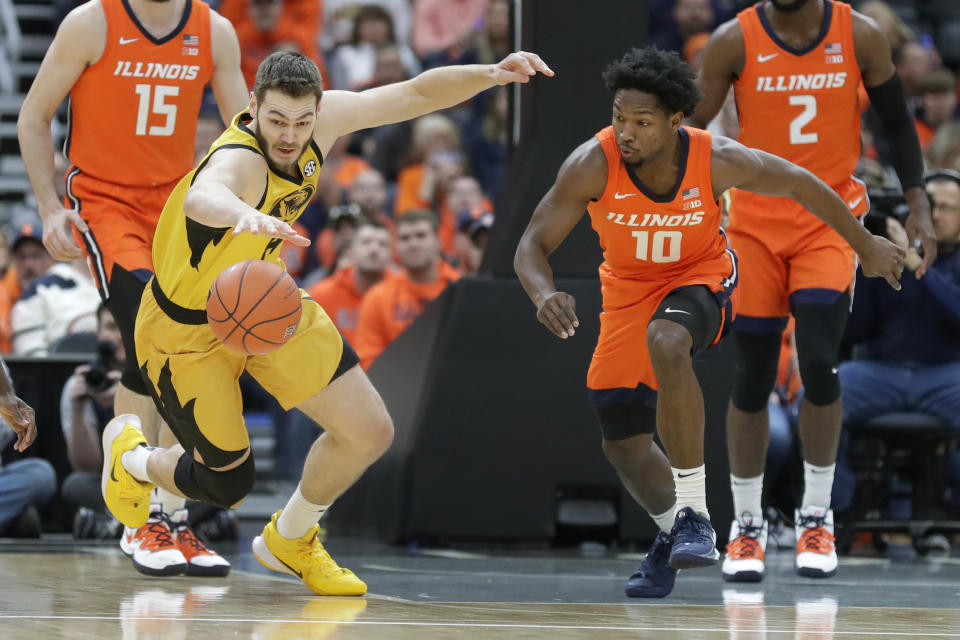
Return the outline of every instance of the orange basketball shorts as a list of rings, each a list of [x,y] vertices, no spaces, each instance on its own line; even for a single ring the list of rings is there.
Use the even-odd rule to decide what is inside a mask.
[[[600,333],[587,375],[587,385],[592,403],[598,408],[619,404],[644,403],[653,406],[659,386],[650,357],[646,338],[648,326],[661,303],[673,290],[690,285],[704,285],[715,295],[722,316],[719,330],[713,341],[714,345],[724,336],[737,312],[739,293],[737,288],[738,270],[736,255],[728,250],[716,259],[701,263],[672,279],[655,281],[618,278],[602,265],[601,278],[603,301]]]
[[[133,187],[106,182],[82,173],[76,166],[67,173],[66,207],[76,208],[88,226],[90,232],[82,234],[74,228],[74,238],[85,254],[102,297],[107,300],[115,264],[132,273],[142,270],[152,273],[152,244],[158,220],[168,197],[177,182],[147,187]],[[140,278],[145,282],[149,276]]]
[[[731,221],[726,230],[732,246],[740,258],[742,303],[738,312],[737,329],[756,333],[779,332],[784,329],[793,303],[832,303],[842,293],[851,289],[856,269],[856,254],[839,234],[793,200],[763,196],[733,190],[731,201]],[[869,206],[863,184],[852,179],[836,189],[855,214],[862,214]]]

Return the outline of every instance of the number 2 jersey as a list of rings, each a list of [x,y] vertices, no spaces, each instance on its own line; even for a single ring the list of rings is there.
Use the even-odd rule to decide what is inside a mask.
[[[64,150],[69,160],[85,174],[107,182],[129,186],[150,186],[177,181],[192,169],[198,116],[205,86],[213,74],[209,4],[198,0],[187,0],[181,20],[171,33],[159,40],[149,34],[140,24],[126,0],[100,0],[106,16],[106,45],[99,60],[85,69],[71,91],[69,131]]]
[[[745,145],[775,154],[809,170],[833,188],[857,216],[867,210],[868,206],[864,184],[853,177],[860,152],[860,116],[858,92],[860,72],[855,53],[850,5],[844,3],[825,0],[823,27],[815,41],[803,49],[794,49],[776,35],[760,3],[737,14],[745,44],[745,65],[734,87],[740,123],[739,141]],[[779,213],[795,215],[804,210],[790,200],[732,190],[731,223],[739,227],[748,222],[761,228],[771,225],[769,219]],[[807,212],[809,225],[826,226]]]

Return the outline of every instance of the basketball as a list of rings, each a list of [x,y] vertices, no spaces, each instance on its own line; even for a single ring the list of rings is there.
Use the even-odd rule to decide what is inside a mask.
[[[227,267],[215,280],[208,294],[206,311],[208,324],[218,339],[231,349],[247,355],[260,355],[274,351],[288,341],[295,333],[300,321],[302,307],[300,290],[293,278],[278,264],[260,260],[246,260]]]

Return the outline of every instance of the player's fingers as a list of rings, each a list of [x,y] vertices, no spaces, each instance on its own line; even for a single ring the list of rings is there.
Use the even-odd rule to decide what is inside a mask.
[[[79,214],[78,210],[72,209],[68,211],[67,217],[70,222],[74,224],[81,233],[86,233],[88,230],[88,226]]]
[[[500,72],[499,80],[501,84],[506,84],[514,82],[521,83],[526,83],[530,81],[530,76],[510,70],[510,69],[503,68]]]
[[[563,306],[562,311],[566,320],[572,331],[572,330],[580,325],[575,311],[575,301],[571,296]]]
[[[549,306],[546,306],[538,315],[538,319],[552,332],[559,337],[565,338],[563,326],[558,322],[555,311]]]
[[[554,76],[555,74],[553,70],[544,62],[540,56],[534,53],[526,52],[520,52],[536,70],[549,76]]]
[[[893,273],[889,273],[884,275],[885,279],[892,288],[898,291],[901,289],[901,285],[897,277]]]

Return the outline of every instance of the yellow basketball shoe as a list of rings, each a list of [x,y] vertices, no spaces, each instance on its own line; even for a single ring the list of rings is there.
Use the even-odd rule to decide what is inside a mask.
[[[153,483],[139,481],[124,468],[121,459],[124,453],[147,443],[140,429],[140,420],[134,414],[123,414],[112,419],[105,428],[102,437],[104,460],[101,477],[101,489],[108,509],[124,525],[137,529],[144,525],[148,519],[150,507],[150,493],[155,487]]]
[[[264,528],[262,534],[255,538],[252,546],[255,557],[265,566],[273,570],[297,576],[314,592],[320,595],[349,596],[359,596],[366,593],[368,587],[353,572],[338,565],[324,548],[317,536],[320,525],[315,525],[300,539],[288,539],[281,536],[276,529],[276,523],[280,510],[272,515],[270,522]]]

